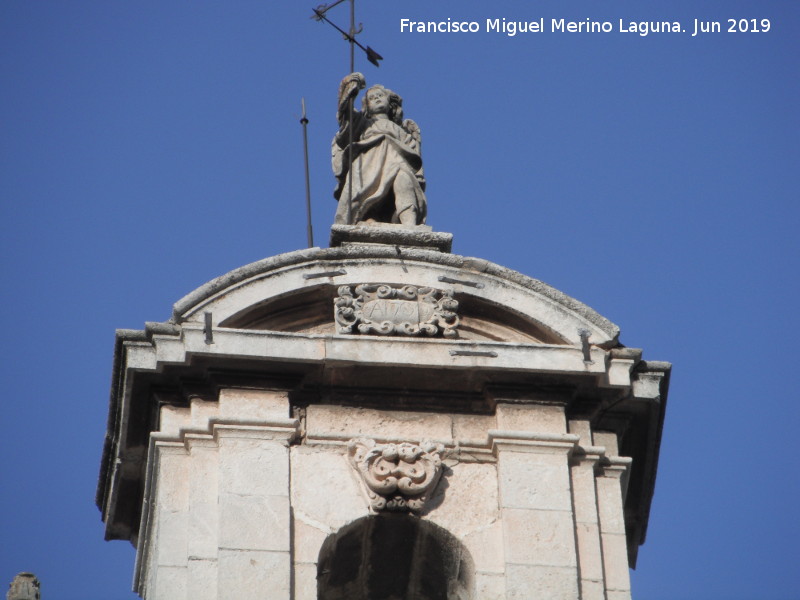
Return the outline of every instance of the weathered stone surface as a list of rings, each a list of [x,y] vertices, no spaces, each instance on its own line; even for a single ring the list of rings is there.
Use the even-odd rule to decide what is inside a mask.
[[[218,499],[219,457],[216,445],[213,441],[209,445],[201,445],[196,442],[190,443],[189,488],[188,554],[190,559],[216,559],[219,540]],[[209,440],[202,440],[207,444]]]
[[[610,477],[596,477],[596,484],[598,507],[598,511],[601,531],[605,533],[625,534],[625,530],[624,515],[622,509],[623,506],[619,482],[618,478]]]
[[[496,428],[496,417],[493,415],[470,415],[452,414],[452,428],[454,444],[464,446],[483,445],[487,443],[487,431]]]
[[[338,183],[334,195],[339,202],[335,222],[346,224],[365,222],[389,222],[412,226],[425,223],[427,207],[424,191],[425,181],[422,168],[420,131],[416,123],[408,119],[403,120],[402,100],[399,95],[379,85],[372,86],[363,97],[363,112],[353,108],[353,102],[359,91],[366,86],[362,73],[351,73],[340,83],[337,116],[340,127],[332,142],[332,167]]]
[[[483,463],[460,463],[452,466],[451,472],[439,485],[431,502],[434,507],[425,517],[465,540],[470,534],[486,530],[500,519],[496,465]]]
[[[149,597],[158,599],[165,598],[183,598],[187,597],[187,574],[188,570],[186,566],[162,566],[158,570],[155,580],[155,588],[150,592]]]
[[[594,467],[599,459],[599,453],[591,458],[587,455],[581,456],[571,468],[573,504],[575,519],[575,528],[578,556],[578,561],[581,577],[582,597],[600,600],[604,600],[604,573],[596,492]],[[573,426],[574,422],[570,422],[570,431],[581,430],[581,441],[590,437],[590,433],[584,428]]]
[[[605,448],[605,452],[607,456],[618,456],[618,440],[616,434],[610,432],[598,431],[593,432],[594,445],[596,446]]]
[[[546,433],[566,433],[566,421],[563,407],[538,404],[521,406],[499,403],[496,410],[497,425],[498,429],[513,431],[526,431]]]
[[[501,452],[498,461],[500,484],[500,502],[502,507],[552,510],[571,510],[571,498],[569,472],[566,456],[510,452]]]
[[[198,559],[190,559],[187,566],[187,600],[217,600],[218,577],[218,565],[216,559]]]
[[[504,600],[507,598],[506,593],[506,582],[504,574],[486,573],[478,571],[475,577],[475,598],[482,600]]]
[[[407,442],[378,444],[372,439],[361,438],[348,442],[348,454],[351,464],[359,475],[367,493],[373,511],[422,512],[427,501],[436,488],[443,471],[442,460],[445,454],[443,444],[423,441],[417,444]]]
[[[290,600],[290,576],[291,570],[289,552],[250,551],[242,550],[221,550],[219,555],[218,600]],[[171,595],[163,598],[173,598]]]
[[[626,538],[624,534],[619,534],[601,533],[601,537],[604,561],[604,571],[606,586],[607,590],[612,590],[630,593],[630,574],[626,548]]]
[[[413,227],[382,223],[373,223],[369,225],[348,225],[334,224],[331,229],[330,246],[334,247],[352,245],[376,244],[430,249],[447,253],[451,251],[453,237],[451,233],[431,231],[431,227],[424,225]]]
[[[185,567],[188,559],[188,514],[179,508],[178,510],[171,510],[159,509],[157,518],[155,548],[159,570],[165,566]]]
[[[218,417],[220,406],[218,402],[209,402],[198,399],[192,399],[190,407],[191,421],[190,426],[192,429],[206,431],[208,430],[210,421]]]
[[[509,564],[507,568],[506,588],[508,600],[531,600],[535,598],[545,598],[549,600],[574,600],[579,597],[578,583],[574,569],[561,567]]]
[[[247,495],[279,495],[288,496],[288,481],[289,469],[288,448],[280,442],[271,440],[246,439],[229,437],[226,435],[219,438],[220,488],[227,493]]]
[[[594,467],[593,462],[585,462],[571,467],[571,479],[574,515],[577,523],[585,523],[598,524],[598,519],[597,503],[596,496]]]
[[[295,563],[294,568],[294,593],[291,600],[317,600],[317,567],[316,563]]]
[[[307,407],[306,431],[309,438],[336,438],[346,441],[354,437],[363,436],[395,441],[428,439],[445,443],[452,442],[452,421],[448,415],[434,414],[423,414],[411,412],[317,405]]]
[[[162,441],[159,469],[175,473],[187,471],[188,481],[166,480],[160,490],[170,511],[158,514],[154,535],[160,544],[147,597],[166,586],[173,590],[188,589],[191,570],[197,570],[197,578],[230,576],[222,571],[235,563],[220,559],[227,552],[294,553],[295,596],[315,598],[316,561],[327,536],[366,514],[366,503],[344,454],[345,435],[367,429],[384,432],[431,430],[453,442],[454,432],[484,439],[487,455],[493,439],[498,463],[460,462],[454,457],[448,477],[428,500],[423,516],[457,536],[475,567],[475,590],[486,598],[523,597],[523,590],[550,589],[555,598],[581,584],[591,594],[615,568],[614,585],[626,585],[625,535],[604,539],[604,552],[614,552],[614,561],[604,566],[601,561],[600,536],[592,493],[595,483],[612,499],[606,510],[622,511],[618,475],[595,478],[592,467],[604,449],[588,446],[595,459],[579,452],[570,464],[568,454],[590,431],[571,422],[570,429],[581,432],[567,434],[561,406],[544,405],[501,405],[497,415],[424,415],[412,412],[315,405],[306,407],[306,433],[317,432],[324,445],[309,443],[287,448],[285,439],[263,439],[257,428],[225,426],[214,436],[197,431],[187,436],[184,444]],[[213,502],[215,469],[218,480],[218,539],[214,534]],[[217,428],[204,405],[194,412],[211,430]],[[282,420],[285,396],[279,394],[270,417]],[[252,394],[241,410],[252,415],[253,409],[264,405]],[[197,532],[196,552],[187,548],[186,531]],[[173,509],[189,504],[188,522]],[[518,431],[495,430],[498,421]],[[619,526],[620,514],[608,526]],[[613,446],[616,439],[600,437]],[[211,527],[203,529],[205,515]],[[539,570],[519,569],[526,564]],[[571,569],[573,584],[567,581]]]
[[[580,598],[582,600],[607,600],[603,582],[601,581],[593,581],[582,578],[580,582],[581,593]]]
[[[163,405],[160,410],[160,424],[159,431],[167,435],[178,435],[179,431],[183,429],[188,429],[191,425],[191,414],[189,409],[184,407],[179,407],[168,405]]]
[[[219,498],[220,506],[220,547],[227,549],[278,551],[290,552],[290,517],[288,496],[242,496],[234,494],[221,493]]]
[[[629,387],[631,384],[631,371],[635,365],[636,361],[629,359],[623,359],[615,358],[610,361],[607,377],[607,384],[611,387]]]
[[[577,581],[577,564],[572,516],[569,512],[559,511],[546,511],[522,509],[504,509],[502,515],[507,569],[510,564],[542,565],[561,567],[573,567],[573,579]]]
[[[234,420],[238,422],[254,421],[259,422],[275,419],[285,419],[290,417],[290,411],[288,393],[284,391],[261,390],[226,388],[221,390],[219,396],[219,417],[223,419]]]
[[[296,563],[311,563],[316,564],[318,560],[320,550],[325,539],[333,530],[329,528],[325,531],[319,528],[325,525],[322,524],[314,525],[310,524],[304,519],[308,518],[303,513],[295,512],[295,517],[292,524],[293,528],[293,558]]]
[[[578,555],[581,577],[582,579],[593,580],[602,582],[604,576],[599,527],[595,524],[589,523],[576,523],[576,536],[578,551]]]
[[[590,422],[587,420],[570,420],[568,423],[568,431],[579,436],[579,445],[584,446],[593,446],[593,441]]]
[[[205,284],[176,303],[173,310],[173,322],[182,324],[188,321],[202,323],[205,311],[212,312],[214,325],[253,305],[275,296],[281,296],[319,284],[318,273],[335,273],[346,264],[345,275],[329,277],[337,285],[352,283],[351,274],[359,281],[375,281],[410,282],[434,286],[440,276],[466,282],[453,285],[454,289],[513,306],[521,313],[536,315],[553,330],[579,347],[581,341],[577,331],[581,325],[591,330],[591,344],[603,347],[614,346],[620,329],[587,306],[544,283],[488,261],[420,248],[409,248],[393,242],[300,250],[272,257],[241,267]],[[137,331],[119,330],[120,339],[130,340],[127,350],[131,352],[137,345],[150,346]],[[151,359],[144,359],[143,366]]]
[[[189,489],[189,458],[186,449],[181,445],[168,442],[157,442],[155,446],[157,463],[155,468],[156,494],[151,513],[154,524],[154,536],[147,541],[151,544],[150,553],[160,573],[163,567],[180,567],[184,570],[177,571],[185,578],[185,568],[187,560]],[[167,580],[172,581],[179,575],[168,569],[171,574]],[[164,584],[159,580],[158,584],[159,590]]]
[[[291,498],[295,519],[300,519],[325,531],[326,535],[352,521],[368,514],[368,503],[360,490],[356,477],[345,456],[345,448],[341,447],[320,448],[312,446],[300,446],[292,448],[292,459]],[[317,558],[306,554],[304,559],[311,560]],[[336,499],[332,502],[332,493]]]
[[[456,338],[459,320],[457,314],[458,302],[454,299],[452,290],[440,290],[428,287],[419,287],[410,285],[398,286],[387,284],[359,284],[354,289],[350,286],[342,286],[338,288],[338,295],[334,300],[334,315],[338,328],[338,333],[357,333],[378,335],[433,336],[439,334],[446,338]]]
[[[488,574],[503,574],[505,570],[505,558],[502,523],[498,520],[463,537],[463,542],[473,559],[476,571]]]
[[[9,585],[9,590],[7,593],[7,600],[40,600],[40,583],[38,579],[33,573],[25,572],[18,573]]]

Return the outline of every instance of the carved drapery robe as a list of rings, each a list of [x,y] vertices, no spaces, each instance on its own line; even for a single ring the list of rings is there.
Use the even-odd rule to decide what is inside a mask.
[[[347,144],[349,135],[346,128],[337,135],[332,144],[332,158],[333,170],[339,181],[335,195],[339,201],[335,219],[337,224],[348,224],[346,220],[348,199],[350,203],[351,224],[373,218],[378,221],[387,221],[385,217],[405,208],[395,206],[393,187],[395,179],[402,170],[409,174],[414,188],[414,203],[420,222],[424,222],[427,205],[423,189],[422,164],[419,141],[408,131],[390,119],[369,118],[357,111],[353,116],[354,124],[353,163],[351,171],[347,170],[348,157]],[[352,178],[352,198],[350,198],[350,178]]]

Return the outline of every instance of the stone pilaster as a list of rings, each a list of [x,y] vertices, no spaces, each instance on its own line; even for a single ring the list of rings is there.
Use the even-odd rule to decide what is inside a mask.
[[[187,588],[188,598],[192,600],[216,600],[219,535],[218,502],[219,460],[216,440],[211,435],[195,434],[187,434],[186,441],[190,454],[189,481],[190,491],[188,557],[188,581]]]
[[[525,599],[545,596],[551,600],[573,600],[578,597],[578,567],[576,553],[570,479],[569,457],[579,437],[565,432],[565,421],[562,407],[529,405],[521,408],[524,412],[520,417],[529,417],[542,428],[552,431],[536,431],[490,430],[489,434],[497,459],[501,517],[503,524],[507,598]],[[498,404],[498,424],[502,423],[503,408]]]
[[[290,541],[291,519],[289,497],[289,455],[287,439],[276,439],[275,432],[262,427],[221,426],[216,429],[219,442],[220,491],[219,496],[219,565],[218,600],[246,600],[262,598],[264,590],[270,590],[270,598],[289,600],[290,595]]]
[[[597,498],[607,600],[630,600],[631,596],[629,568],[625,527],[622,480],[630,466],[631,458],[617,457],[617,442],[616,435],[612,433],[595,433],[594,438],[596,443],[605,447],[606,457],[602,464],[602,469],[596,480]]]
[[[155,439],[151,448],[154,465],[153,475],[155,486],[152,496],[154,500],[151,509],[152,528],[149,533],[147,550],[148,564],[145,592],[147,598],[186,598],[187,592],[188,546],[189,468],[188,454],[183,443],[160,439]]]
[[[223,390],[217,402],[193,399],[188,407],[163,406],[161,410],[160,429],[151,435],[145,509],[143,513],[137,560],[137,590],[145,599],[246,600],[263,597],[263,590],[270,589],[270,599],[290,598],[290,545],[291,516],[289,497],[289,442],[297,435],[298,421],[288,418],[289,406],[285,393],[268,390]]]
[[[605,449],[593,446],[589,421],[570,421],[570,431],[580,436],[580,445],[573,454],[571,461],[572,494],[575,519],[575,527],[580,579],[580,600],[606,600],[602,554],[595,479],[596,470]]]

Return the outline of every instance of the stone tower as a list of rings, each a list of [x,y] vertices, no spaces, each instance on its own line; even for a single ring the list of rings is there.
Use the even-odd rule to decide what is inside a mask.
[[[255,262],[217,278],[178,301],[168,323],[147,323],[144,330],[117,332],[108,429],[97,496],[108,538],[129,540],[137,549],[134,588],[146,600],[256,600],[500,599],[619,600],[630,598],[629,573],[645,536],[655,480],[670,364],[643,360],[641,351],[620,345],[618,327],[588,307],[541,282],[492,263],[450,253],[452,236],[422,226],[375,224],[334,225],[330,248],[301,250]]]

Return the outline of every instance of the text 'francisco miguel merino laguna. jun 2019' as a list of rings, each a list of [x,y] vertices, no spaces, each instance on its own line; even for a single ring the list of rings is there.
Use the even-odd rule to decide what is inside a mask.
[[[541,18],[534,20],[512,20],[505,18],[487,18],[484,22],[460,20],[449,18],[429,21],[400,18],[400,33],[499,33],[512,37],[518,34],[537,33],[629,33],[644,37],[652,34],[687,33],[694,36],[710,33],[768,33],[771,27],[770,19],[763,18],[741,18],[733,17],[720,20],[709,20],[691,19],[686,22],[676,20],[648,21],[633,21],[624,19],[608,20],[594,20],[587,18],[583,20],[573,21],[562,18]]]

